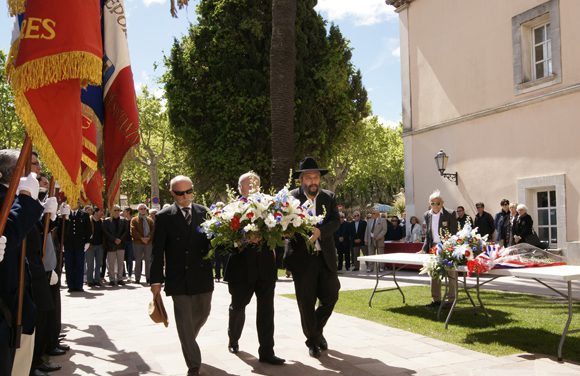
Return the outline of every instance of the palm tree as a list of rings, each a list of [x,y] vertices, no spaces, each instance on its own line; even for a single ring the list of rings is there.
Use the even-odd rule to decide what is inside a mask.
[[[271,120],[272,163],[271,182],[272,186],[279,189],[287,182],[289,170],[293,167],[294,161],[294,103],[295,81],[296,50],[295,43],[295,29],[297,6],[296,0],[272,0],[272,31],[270,55],[270,86]]]

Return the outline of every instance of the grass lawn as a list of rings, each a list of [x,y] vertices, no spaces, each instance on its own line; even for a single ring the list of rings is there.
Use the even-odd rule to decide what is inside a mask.
[[[452,343],[474,350],[498,356],[524,352],[537,353],[556,356],[560,337],[567,318],[567,306],[561,298],[491,291],[482,291],[481,296],[490,316],[489,320],[482,312],[475,313],[468,301],[459,302],[450,321],[449,330],[444,329],[444,321],[448,310],[442,310],[441,320],[437,320],[437,311],[423,306],[430,301],[430,288],[426,286],[403,287],[407,303],[403,305],[401,295],[396,291],[392,291],[376,294],[373,300],[373,308],[368,308],[368,300],[373,290],[341,291],[335,311]],[[568,334],[564,344],[563,356],[566,360],[580,362],[580,333]],[[580,328],[580,304],[576,303],[574,307],[574,314],[570,329]]]

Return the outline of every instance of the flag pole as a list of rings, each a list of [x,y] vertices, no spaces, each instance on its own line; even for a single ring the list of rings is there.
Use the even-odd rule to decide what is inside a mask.
[[[13,173],[11,178],[6,197],[0,210],[0,233],[4,233],[9,213],[22,175],[28,164],[28,170],[30,167],[30,159],[32,148],[32,141],[26,133],[22,148]],[[26,247],[26,240],[23,240],[20,257],[19,268],[18,301],[15,329],[11,344],[13,348],[19,348],[22,331],[22,314],[23,310],[24,286]]]

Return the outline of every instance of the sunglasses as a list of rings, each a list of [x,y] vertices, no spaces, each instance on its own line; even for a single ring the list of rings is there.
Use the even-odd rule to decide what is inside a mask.
[[[186,194],[192,194],[193,192],[193,188],[190,188],[190,189],[183,191],[179,191],[173,190],[173,193],[178,196],[182,196]]]
[[[433,206],[441,206],[441,203],[439,202],[431,202],[430,205]]]

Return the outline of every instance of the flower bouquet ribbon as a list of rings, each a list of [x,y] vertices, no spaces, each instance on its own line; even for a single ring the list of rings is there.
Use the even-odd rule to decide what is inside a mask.
[[[468,276],[483,274],[494,268],[519,268],[542,267],[561,265],[566,265],[562,257],[552,254],[547,251],[525,243],[505,248],[497,245],[487,245],[485,251],[472,260],[467,262]]]

